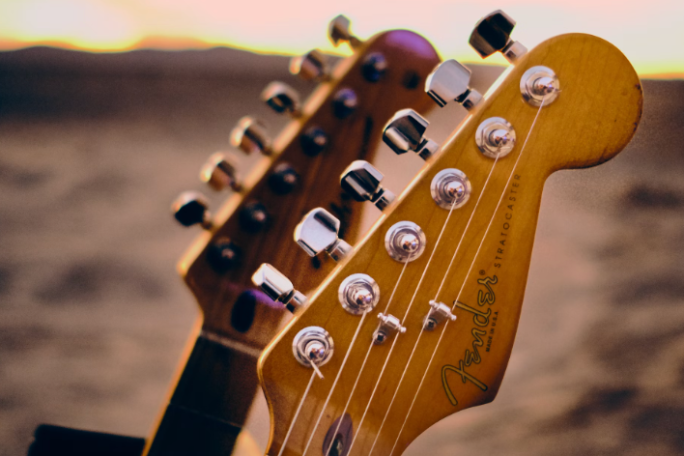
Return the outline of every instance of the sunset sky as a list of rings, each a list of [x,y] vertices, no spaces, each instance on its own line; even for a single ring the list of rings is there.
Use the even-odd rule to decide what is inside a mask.
[[[433,42],[444,58],[455,58],[465,61],[480,61],[467,44],[468,35],[477,19],[491,10],[502,8],[519,22],[513,36],[529,48],[549,37],[566,32],[583,32],[601,36],[618,46],[632,62],[640,74],[667,74],[684,75],[684,0],[651,0],[644,2],[593,0],[556,1],[552,0],[483,0],[467,2],[456,0],[347,0],[343,2],[329,2],[318,0],[263,1],[175,0],[0,0],[0,49],[5,50],[43,44],[97,51],[119,51],[142,47],[181,49],[226,45],[266,53],[298,54],[313,48],[332,49],[326,37],[327,22],[341,12],[351,18],[354,33],[362,39],[383,29],[407,28],[421,33]],[[502,57],[488,60],[503,64]]]

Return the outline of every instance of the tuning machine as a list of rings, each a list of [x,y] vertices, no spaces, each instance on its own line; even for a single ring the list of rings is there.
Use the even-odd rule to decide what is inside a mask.
[[[304,80],[320,82],[329,79],[330,75],[325,55],[321,51],[314,49],[301,56],[296,56],[291,59],[289,69],[292,74],[298,76]]]
[[[516,60],[527,52],[526,47],[510,38],[511,33],[517,22],[501,10],[497,10],[480,19],[476,25],[469,39],[469,44],[479,53],[482,58],[486,58],[496,52],[501,52],[510,63],[515,63]]]
[[[343,15],[339,15],[329,22],[328,35],[330,40],[336,47],[343,42],[348,42],[351,48],[355,49],[361,46],[362,41],[353,35],[350,30],[350,19]]]
[[[247,154],[251,154],[256,152],[260,152],[266,155],[272,154],[271,142],[266,132],[264,123],[250,116],[244,116],[238,123],[231,133],[230,141],[233,146],[239,148]]]
[[[279,271],[270,264],[264,263],[255,272],[252,277],[252,282],[273,300],[284,304],[287,309],[292,312],[306,304],[307,300],[306,296],[295,289],[291,281]]]
[[[343,172],[340,179],[342,189],[352,196],[355,200],[360,202],[367,201],[371,202],[382,211],[390,204],[394,201],[395,197],[394,193],[384,188],[380,184],[384,175],[369,163],[363,160],[356,160],[349,165]]]
[[[352,247],[346,242],[338,237],[338,235],[341,224],[339,220],[323,208],[316,208],[305,215],[302,220],[297,226],[294,233],[294,238],[298,245],[309,255],[313,257],[325,250],[336,262],[343,258],[352,251]]]
[[[295,118],[301,116],[301,105],[299,95],[295,89],[284,83],[277,81],[273,81],[267,85],[261,94],[261,99],[271,108],[278,113],[286,113]]]
[[[428,138],[425,138],[424,135],[429,123],[426,119],[412,109],[404,109],[395,113],[385,126],[383,130],[383,140],[396,154],[400,155],[405,153],[410,150],[414,151],[425,161],[434,154],[439,147],[437,143]]]
[[[440,63],[427,78],[425,88],[426,92],[440,107],[444,107],[448,102],[455,101],[470,111],[476,107],[482,100],[482,95],[476,90],[469,87],[471,72],[467,67],[452,59]]]
[[[212,226],[210,215],[208,209],[208,203],[206,199],[201,193],[193,191],[188,191],[180,194],[172,204],[171,210],[176,220],[182,225],[187,227],[199,224],[205,229],[209,230]]]
[[[228,187],[232,188],[235,191],[240,191],[242,187],[236,165],[236,157],[232,154],[225,154],[218,152],[209,157],[207,161],[203,166],[200,172],[200,179],[212,188],[213,190],[220,191]]]

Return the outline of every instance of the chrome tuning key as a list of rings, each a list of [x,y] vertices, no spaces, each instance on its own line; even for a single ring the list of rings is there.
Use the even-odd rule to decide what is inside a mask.
[[[389,314],[378,313],[378,317],[379,321],[377,329],[373,332],[373,343],[376,345],[381,345],[385,343],[388,338],[397,333],[401,333],[402,334],[406,332],[406,328],[401,325],[401,321],[397,318]]]
[[[423,329],[427,331],[432,331],[440,324],[447,319],[454,321],[457,319],[456,315],[452,314],[451,309],[446,305],[440,302],[433,300],[429,301],[430,310],[424,319],[423,325]]]
[[[486,58],[496,52],[501,52],[510,63],[515,63],[516,60],[527,52],[526,47],[510,38],[511,33],[517,22],[501,10],[497,10],[480,19],[476,25],[469,39],[469,44],[479,53],[482,58]]]
[[[301,116],[301,105],[299,95],[295,89],[284,83],[277,81],[273,81],[267,85],[261,94],[261,99],[271,108],[278,113],[286,113],[293,117],[297,117]]]
[[[231,133],[230,141],[233,146],[238,148],[247,154],[251,154],[259,151],[265,155],[270,155],[272,151],[271,148],[271,142],[265,130],[265,125],[260,121],[250,116],[244,116],[238,123]]]
[[[306,296],[295,289],[291,281],[270,264],[263,263],[252,276],[252,282],[273,300],[284,304],[289,311],[294,313],[297,309],[305,305],[307,301]]]
[[[367,274],[357,273],[349,276],[341,283],[338,292],[338,298],[340,303],[346,311],[354,315],[359,315],[370,311],[378,304],[380,297],[380,288],[374,279]]]
[[[184,226],[189,227],[197,224],[201,225],[204,229],[210,229],[212,225],[208,208],[208,203],[206,199],[201,193],[193,191],[188,191],[180,194],[173,203],[171,209],[176,220]]]
[[[422,229],[415,223],[408,221],[402,221],[393,225],[387,232],[385,238],[385,246],[390,257],[400,262],[405,263],[413,261],[420,257],[426,248],[426,237]]]
[[[329,69],[324,54],[320,51],[315,49],[301,56],[296,56],[291,59],[289,69],[292,74],[298,76],[304,80],[320,82],[329,78]]]
[[[469,87],[471,72],[467,67],[452,59],[443,62],[436,67],[426,80],[425,90],[428,95],[441,107],[452,101],[459,103],[469,111],[475,108],[482,100],[482,95],[476,90]]]
[[[225,154],[218,152],[211,155],[200,171],[200,179],[207,184],[214,190],[219,191],[229,187],[235,191],[240,191],[242,187],[236,165],[236,157],[231,154]]]
[[[339,45],[343,42],[348,42],[351,48],[354,49],[358,48],[363,42],[353,35],[350,30],[350,21],[345,15],[339,15],[329,22],[328,36],[333,45],[337,47]]]
[[[301,222],[297,226],[294,233],[294,238],[298,245],[309,255],[313,257],[324,251],[335,261],[339,261],[352,251],[352,247],[342,239],[338,238],[339,229],[341,224],[339,220],[323,208],[316,208],[305,215]]]
[[[383,129],[383,141],[398,155],[404,154],[410,150],[415,152],[425,161],[434,154],[439,147],[437,143],[428,138],[423,137],[429,124],[429,122],[419,114],[411,109],[404,109],[396,112]]]
[[[367,201],[371,202],[382,211],[390,204],[394,201],[395,197],[394,193],[384,188],[380,185],[384,175],[369,163],[363,160],[356,160],[349,165],[343,172],[340,179],[342,189],[353,197],[357,201],[362,202]]]
[[[479,125],[476,131],[475,140],[479,149],[486,157],[494,159],[501,158],[509,154],[513,149],[516,143],[516,133],[514,128],[506,119],[498,117],[493,117],[485,120]]]

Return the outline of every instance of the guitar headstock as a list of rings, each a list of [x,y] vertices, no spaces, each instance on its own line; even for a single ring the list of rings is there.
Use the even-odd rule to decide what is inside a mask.
[[[356,235],[360,206],[348,198],[336,184],[343,169],[356,159],[370,159],[382,133],[382,126],[394,111],[408,104],[423,112],[432,105],[421,89],[426,77],[440,59],[429,41],[412,32],[403,30],[382,32],[363,42],[350,34],[348,20],[340,16],[331,23],[330,36],[335,43],[348,42],[354,50],[353,56],[340,60],[332,69],[324,55],[315,50],[292,60],[291,72],[319,84],[305,102],[300,101],[296,92],[283,83],[274,82],[268,85],[262,94],[264,101],[275,110],[292,118],[275,139],[269,138],[263,125],[252,117],[242,118],[231,136],[231,144],[248,153],[263,153],[262,157],[252,171],[243,177],[237,176],[237,165],[223,155],[212,156],[202,172],[202,178],[214,189],[232,189],[232,193],[213,217],[208,216],[206,203],[193,194],[178,202],[176,218],[184,224],[198,223],[206,228],[179,262],[178,269],[197,299],[204,317],[203,330],[259,349],[268,342],[281,322],[282,309],[252,285],[250,279],[254,270],[266,260],[285,273],[305,291],[319,284],[331,269],[333,261],[323,258],[310,259],[292,240],[292,233],[301,216],[312,207],[325,206],[341,221],[341,235],[351,242]]]
[[[259,375],[273,416],[269,455],[337,454],[344,455],[398,455],[423,431],[441,419],[460,410],[492,401],[499,389],[512,348],[520,314],[544,181],[554,170],[589,167],[609,160],[625,147],[634,134],[641,116],[642,94],[640,82],[630,63],[618,49],[600,38],[582,34],[561,35],[545,41],[529,52],[509,37],[514,21],[497,11],[479,23],[471,39],[484,56],[500,50],[514,63],[445,143],[344,262],[326,280],[306,307],[264,351],[259,363]],[[450,102],[448,76],[456,66],[446,61],[431,75],[426,88],[440,104]],[[362,311],[350,312],[349,300],[366,303]],[[311,364],[316,364],[324,378],[314,376]]]

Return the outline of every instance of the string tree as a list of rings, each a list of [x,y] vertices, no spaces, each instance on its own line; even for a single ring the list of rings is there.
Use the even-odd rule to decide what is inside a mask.
[[[436,153],[439,147],[437,143],[430,139],[424,136],[429,124],[427,120],[415,111],[411,109],[404,109],[396,112],[383,129],[383,142],[387,145],[398,155],[404,154],[409,151],[414,151],[424,160],[426,160]]]
[[[363,42],[351,33],[350,27],[351,23],[350,19],[343,15],[339,15],[330,21],[328,29],[328,36],[330,40],[335,47],[339,46],[342,42],[347,42],[352,49],[357,49]]]
[[[226,188],[230,188],[236,192],[241,190],[242,186],[239,174],[237,171],[237,158],[234,154],[218,152],[211,155],[200,170],[200,179],[204,182],[211,188],[216,191],[220,191]]]
[[[237,125],[232,131],[230,137],[231,145],[243,151],[248,155],[259,152],[267,156],[272,154],[271,141],[266,132],[265,124],[256,118],[249,116],[245,116],[239,120]]]
[[[264,292],[268,296],[275,301],[284,305],[286,309],[293,313],[307,303],[307,299],[305,295],[294,288],[294,286],[290,280],[273,266],[267,263],[263,263],[255,272],[252,276],[252,283]]]
[[[383,188],[380,184],[384,176],[381,172],[365,160],[356,160],[349,165],[343,172],[340,178],[341,187],[346,192],[352,196],[355,200],[360,202],[369,201],[382,211],[394,201],[396,197],[394,193],[387,189]]]
[[[274,111],[280,114],[285,113],[294,118],[300,117],[302,113],[300,97],[297,91],[290,86],[280,81],[273,81],[265,87],[260,96],[262,100]]]
[[[297,226],[294,233],[294,238],[297,243],[309,256],[314,257],[324,251],[334,260],[338,261],[342,259],[352,251],[352,247],[346,242],[338,237],[341,224],[339,220],[323,208],[316,208],[305,215],[302,220]]]
[[[201,193],[193,191],[188,191],[180,194],[173,202],[171,208],[172,213],[177,221],[182,225],[188,227],[195,225],[199,225],[208,230],[212,228],[212,223],[208,207],[209,205],[207,200]]]
[[[469,86],[472,72],[466,67],[454,59],[441,62],[426,79],[425,91],[440,107],[444,107],[448,103],[454,101],[460,104],[470,112],[481,103],[483,98],[479,92]]]
[[[423,330],[430,331],[434,330],[437,326],[446,320],[456,321],[457,317],[453,314],[448,306],[435,300],[429,301],[430,309],[423,322]]]
[[[475,26],[469,38],[469,44],[483,59],[497,52],[501,52],[510,63],[514,63],[518,59],[527,52],[527,48],[520,43],[512,40],[510,36],[517,22],[507,14],[501,10],[496,10],[480,19]]]
[[[402,334],[406,332],[406,328],[402,325],[400,320],[396,317],[390,314],[378,313],[378,326],[374,332],[372,337],[374,345],[382,345],[392,336],[397,333]]]

